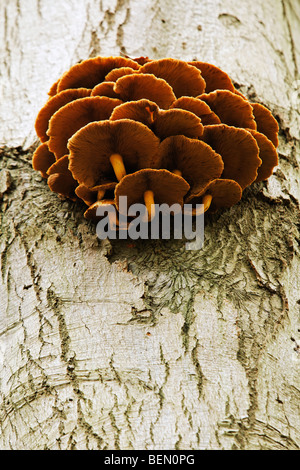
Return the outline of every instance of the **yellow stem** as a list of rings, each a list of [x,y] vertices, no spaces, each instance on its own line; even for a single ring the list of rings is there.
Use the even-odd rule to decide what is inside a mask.
[[[112,165],[116,176],[118,181],[120,181],[126,174],[126,170],[124,164],[123,159],[121,155],[116,153],[117,154],[112,154],[110,157],[110,161]]]
[[[144,200],[145,204],[148,214],[148,221],[152,220],[152,219],[155,215],[155,208],[154,203],[155,205],[154,199],[154,195],[153,191],[149,190],[146,190],[144,193]]]
[[[176,169],[174,169],[173,172],[173,174],[180,176],[182,176],[182,172],[180,170]]]
[[[193,208],[191,213],[189,212],[185,212],[189,215],[200,215],[204,213],[208,210],[210,206],[212,201],[212,196],[209,194],[205,194],[207,195],[204,195],[202,200],[203,208],[199,209]]]
[[[204,212],[206,212],[209,208],[211,204],[212,200],[212,195],[208,194],[207,194],[203,196],[202,202],[204,205]]]
[[[105,194],[105,191],[103,190],[99,190],[97,193],[97,200],[102,200]]]

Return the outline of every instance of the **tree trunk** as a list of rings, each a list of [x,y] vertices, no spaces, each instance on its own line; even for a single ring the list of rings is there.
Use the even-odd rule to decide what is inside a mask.
[[[218,1],[134,0],[2,0],[2,95],[0,115],[2,134],[0,192],[2,212],[0,302],[0,449],[300,449],[299,413],[300,393],[299,253],[297,242],[299,187],[299,79],[300,9],[297,0]],[[60,200],[31,167],[31,159],[36,140],[34,129],[35,116],[47,98],[47,91],[62,73],[79,60],[98,55],[107,56],[121,53],[131,56],[168,57],[211,62],[225,70],[251,101],[261,102],[273,112],[280,124],[279,165],[270,179],[245,190],[241,202],[228,210],[205,217],[205,240],[202,250],[187,251],[183,240],[99,241],[94,226],[83,218],[84,205]]]

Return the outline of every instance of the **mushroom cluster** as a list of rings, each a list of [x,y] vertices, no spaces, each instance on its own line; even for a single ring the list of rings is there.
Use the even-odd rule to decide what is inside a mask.
[[[204,211],[230,207],[239,201],[243,190],[254,182],[268,179],[277,163],[278,123],[267,108],[258,103],[251,103],[234,86],[229,76],[214,65],[198,61],[188,62],[169,58],[154,60],[144,57],[133,59],[122,57],[96,57],[81,62],[73,66],[50,88],[48,100],[36,117],[35,128],[41,143],[33,155],[33,168],[46,178],[50,189],[61,196],[75,200],[82,199],[88,207],[83,216],[94,220],[98,206],[113,206],[119,211],[119,197],[127,195],[128,208],[134,203],[144,203],[148,211],[149,221],[153,215],[153,204],[189,203],[193,207],[202,202]]]

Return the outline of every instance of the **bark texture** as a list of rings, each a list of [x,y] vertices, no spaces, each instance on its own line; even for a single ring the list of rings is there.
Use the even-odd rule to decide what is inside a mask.
[[[0,339],[0,449],[299,449],[300,359],[298,206],[299,196],[299,81],[300,7],[296,0],[223,1],[129,0],[3,0],[1,16],[4,20],[2,28],[1,128],[0,183],[1,214]],[[84,206],[59,199],[31,167],[32,152],[35,146],[34,121],[52,83],[76,61],[97,55],[117,55],[121,52],[131,56],[170,57],[211,62],[223,68],[250,99],[268,106],[280,122],[279,165],[268,182],[259,183],[246,190],[240,203],[229,210],[205,217],[205,241],[202,251],[186,251],[184,241],[99,241],[94,226],[83,219]]]

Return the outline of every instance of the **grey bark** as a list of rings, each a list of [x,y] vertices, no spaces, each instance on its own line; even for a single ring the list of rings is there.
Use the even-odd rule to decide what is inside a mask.
[[[298,207],[299,197],[299,81],[300,7],[296,0],[222,1],[82,0],[59,2],[55,0],[2,0],[1,59],[1,152],[0,195],[1,201],[0,354],[0,449],[299,449],[300,360]],[[279,165],[270,179],[245,190],[241,203],[224,212],[205,216],[205,245],[200,251],[186,251],[184,241],[99,241],[94,226],[83,218],[84,206],[59,199],[31,167],[32,152],[36,144],[33,125],[36,114],[45,101],[51,84],[76,61],[97,55],[120,55],[207,60],[223,68],[250,99],[268,106],[280,122]]]

